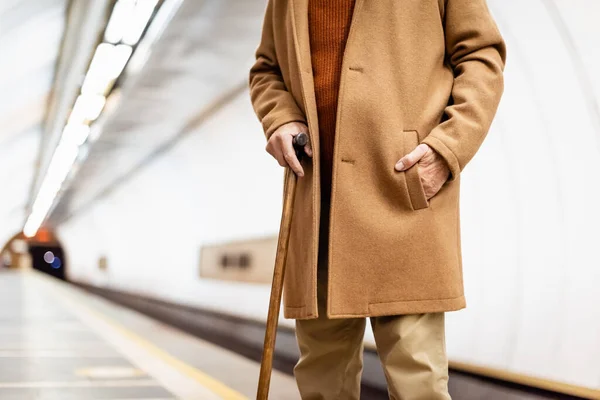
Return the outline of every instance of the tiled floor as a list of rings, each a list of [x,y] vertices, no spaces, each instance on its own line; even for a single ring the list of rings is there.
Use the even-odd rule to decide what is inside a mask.
[[[0,278],[0,400],[50,399],[65,400],[100,399],[140,399],[144,398],[163,399],[173,399],[173,395],[150,376],[139,370],[112,347],[61,305],[59,301],[38,288],[21,275],[3,273]],[[103,367],[105,374],[101,377],[93,377],[93,371]],[[111,375],[111,370],[118,373]]]
[[[232,399],[254,398],[258,364],[102,299],[88,294],[54,279],[32,272],[22,273],[0,272],[0,399],[5,400],[104,400]],[[297,399],[293,378],[275,372],[273,377],[272,399]]]

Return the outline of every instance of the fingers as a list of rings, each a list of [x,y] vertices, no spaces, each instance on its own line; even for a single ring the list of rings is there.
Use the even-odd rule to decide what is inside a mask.
[[[275,137],[272,137],[268,142],[266,147],[266,151],[274,158],[275,158],[279,165],[286,168],[287,164],[283,156],[283,154],[281,150],[281,147],[275,143],[277,141]]]
[[[313,154],[311,146],[309,141],[304,147],[304,152],[307,156],[312,158]]]
[[[420,144],[412,151],[408,154],[403,157],[396,163],[395,168],[398,171],[403,171],[411,167],[417,163],[426,153],[429,147],[425,144]]]
[[[295,149],[293,145],[293,137],[290,135],[278,135],[271,138],[267,144],[266,151],[276,159],[280,166],[285,167],[289,166],[299,177],[304,176],[304,171],[296,155]]]
[[[295,122],[291,122],[280,127],[273,133],[269,139],[265,150],[276,159],[280,166],[285,167],[289,166],[293,170],[296,175],[300,177],[304,176],[304,172],[300,162],[296,155],[296,150],[293,144],[294,137],[301,132],[307,132],[307,128],[305,124]],[[310,142],[303,147],[304,153],[309,157],[313,156],[312,148]]]
[[[283,157],[288,166],[295,172],[297,176],[301,177],[305,176],[304,175],[303,169],[296,155],[295,149],[293,145],[293,137],[290,135],[282,136],[282,151]]]

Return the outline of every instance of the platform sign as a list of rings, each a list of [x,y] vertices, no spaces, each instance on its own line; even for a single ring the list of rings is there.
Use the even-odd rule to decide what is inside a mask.
[[[270,237],[268,238],[252,239],[244,241],[239,241],[207,245],[203,246],[200,250],[200,276],[203,278],[253,283],[271,283],[277,242],[277,237]]]

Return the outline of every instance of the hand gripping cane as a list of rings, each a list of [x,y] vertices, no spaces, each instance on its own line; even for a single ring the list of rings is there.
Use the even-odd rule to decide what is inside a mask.
[[[273,360],[273,356],[276,338],[276,334],[279,316],[284,277],[293,212],[293,208],[297,181],[297,177],[291,168],[287,167],[286,169],[283,210],[279,233],[273,278],[264,343],[259,379],[257,395],[257,400],[267,400],[269,391]],[[300,133],[294,137],[293,144],[299,161],[302,155],[304,146],[308,143],[308,137],[306,133]]]

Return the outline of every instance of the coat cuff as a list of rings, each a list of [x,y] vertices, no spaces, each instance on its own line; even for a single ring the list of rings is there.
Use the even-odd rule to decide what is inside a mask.
[[[446,144],[436,137],[430,135],[424,138],[421,142],[428,145],[442,157],[446,162],[449,168],[450,172],[450,176],[448,181],[452,181],[456,179],[459,175],[461,171],[460,165],[458,160],[454,153],[450,149]]]
[[[306,124],[306,118],[300,114],[293,113],[289,114],[283,115],[272,120],[266,121],[266,117],[262,122],[264,132],[267,139],[268,140],[275,131],[280,127],[288,123],[293,122],[300,122]]]

